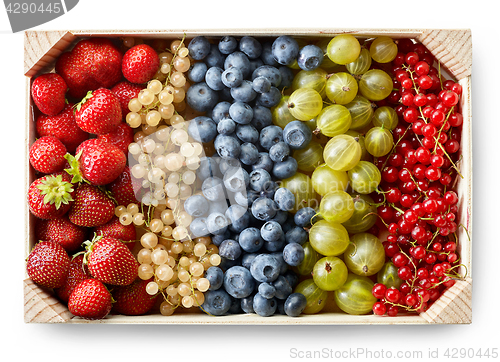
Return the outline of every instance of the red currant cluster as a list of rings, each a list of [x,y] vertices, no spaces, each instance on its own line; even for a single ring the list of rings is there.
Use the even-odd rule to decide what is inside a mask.
[[[377,283],[371,293],[380,300],[372,307],[375,314],[395,316],[401,310],[421,312],[426,310],[431,303],[440,297],[444,290],[454,284],[459,261],[456,233],[458,226],[456,221],[458,196],[452,189],[455,178],[461,176],[458,169],[462,116],[459,112],[458,105],[462,91],[460,84],[442,78],[439,69],[434,66],[434,58],[422,44],[416,44],[406,38],[398,42],[399,53],[392,63],[394,91],[383,104],[393,106],[399,117],[400,122],[393,132],[395,147],[387,156],[377,159],[376,163],[382,174],[381,192],[378,196],[378,215],[390,232],[384,244],[386,255],[397,269],[398,278],[403,282],[397,287]]]

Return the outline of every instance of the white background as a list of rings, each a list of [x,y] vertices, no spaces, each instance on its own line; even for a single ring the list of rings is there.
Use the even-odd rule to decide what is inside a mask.
[[[12,34],[5,11],[0,4],[0,122],[1,222],[2,226],[1,291],[0,301],[1,353],[11,359],[47,361],[64,358],[79,361],[98,358],[99,353],[110,353],[108,358],[129,360],[166,358],[180,360],[246,360],[278,361],[293,360],[290,349],[311,350],[326,348],[341,351],[362,347],[377,351],[422,351],[425,361],[429,350],[439,348],[441,354],[448,348],[489,348],[500,347],[497,331],[499,322],[499,279],[500,243],[498,230],[499,176],[499,75],[498,13],[492,1],[438,1],[434,0],[402,1],[272,1],[268,0],[236,1],[203,1],[177,2],[145,0],[135,1],[82,0],[67,14],[35,29],[39,30],[102,29],[277,28],[305,28],[310,27],[355,28],[471,28],[473,38],[473,97],[474,207],[473,252],[474,288],[472,325],[453,326],[302,326],[278,327],[115,325],[28,325],[23,322],[22,280],[24,276],[24,208],[25,80],[23,74],[23,33]]]

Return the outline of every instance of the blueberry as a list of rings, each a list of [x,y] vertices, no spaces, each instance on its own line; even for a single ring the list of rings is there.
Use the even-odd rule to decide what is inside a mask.
[[[250,271],[252,275],[257,281],[262,282],[271,282],[277,279],[280,273],[281,266],[279,260],[275,256],[268,254],[258,254],[252,262],[250,267]]]
[[[251,106],[246,103],[237,101],[230,106],[229,111],[230,116],[236,123],[241,124],[249,124],[253,117],[253,110]]]
[[[276,214],[277,206],[273,200],[266,197],[259,197],[253,202],[251,210],[254,217],[258,220],[267,221],[273,218]]]
[[[273,162],[283,162],[290,154],[290,148],[285,142],[281,141],[273,145],[269,150],[269,156]]]
[[[282,95],[278,88],[271,86],[269,91],[267,92],[257,94],[256,101],[257,104],[266,107],[271,108],[279,104]]]
[[[254,296],[253,302],[253,306],[255,313],[259,315],[259,316],[266,317],[274,315],[276,311],[277,307],[277,302],[275,298],[267,299],[262,296],[258,293]]]
[[[249,103],[255,99],[257,95],[252,86],[252,82],[248,80],[243,80],[241,84],[238,86],[230,89],[230,93],[232,97],[235,101],[241,101],[239,102]]]
[[[240,306],[244,313],[248,314],[256,313],[255,312],[253,308],[253,300],[254,296],[252,294],[251,296],[244,298],[240,299]]]
[[[259,197],[258,193],[252,190],[248,190],[244,191],[238,191],[234,196],[235,201],[237,204],[247,208],[251,207],[251,206],[255,200]]]
[[[253,291],[255,282],[249,270],[241,266],[234,266],[225,271],[224,277],[224,287],[228,294],[235,298],[244,298],[249,296]]]
[[[216,266],[210,266],[206,271],[204,277],[209,280],[210,284],[209,290],[216,290],[222,287],[224,278],[224,273],[221,268],[220,268]]]
[[[186,93],[186,101],[189,106],[194,110],[198,112],[205,112],[213,108],[217,104],[218,100],[218,93],[212,89],[204,82],[199,82],[201,83],[196,83],[190,86]]]
[[[225,199],[224,186],[222,180],[218,177],[209,177],[204,180],[202,184],[201,188],[203,195],[207,200],[212,201],[220,201]]]
[[[221,316],[227,313],[231,307],[232,301],[230,295],[226,291],[222,289],[216,290],[210,290],[204,293],[205,298],[201,308],[212,315],[217,316]]]
[[[214,139],[217,134],[217,126],[214,121],[210,118],[205,116],[198,116],[189,122],[188,128],[188,132],[191,137],[197,141],[203,143],[210,142]]]
[[[295,206],[295,197],[293,193],[289,190],[287,188],[281,187],[276,190],[276,191],[274,195],[274,200],[279,209],[283,211],[288,211],[292,210]]]
[[[308,71],[318,68],[321,64],[323,60],[324,56],[322,49],[315,45],[307,45],[300,49],[297,60],[298,66],[302,69]]]
[[[215,139],[214,146],[219,156],[224,159],[231,158],[238,158],[240,153],[240,143],[237,138],[229,135],[218,135]]]
[[[230,232],[228,231],[227,230],[224,234],[214,235],[211,238],[212,243],[217,246],[221,246],[219,245],[225,240],[231,238]]]
[[[259,105],[255,105],[253,108],[253,117],[251,123],[255,128],[259,131],[268,126],[272,125],[272,113],[270,109],[266,107]]]
[[[267,183],[266,182],[263,186],[263,188],[260,192],[260,196],[265,197],[267,197],[271,199],[275,199],[274,198],[275,191],[278,189],[278,185],[275,181],[271,181]],[[276,210],[278,211],[279,209],[276,205]]]
[[[311,226],[311,219],[316,215],[316,211],[313,208],[309,207],[305,207],[300,209],[296,212],[294,217],[294,221],[297,226],[303,227],[307,227]]]
[[[277,87],[280,85],[281,81],[281,74],[278,68],[268,65],[263,65],[253,71],[251,78],[254,80],[257,78],[262,77],[266,78],[270,81],[271,85],[272,86]]]
[[[225,216],[225,215],[219,212],[214,212],[210,214],[207,216],[206,221],[207,228],[210,233],[214,235],[223,234],[226,232],[228,225],[228,221]]]
[[[224,69],[228,69],[232,67],[239,68],[243,74],[243,78],[246,79],[250,74],[251,67],[250,62],[246,54],[240,51],[236,51],[226,56],[224,64]]]
[[[270,283],[264,282],[265,283],[260,283],[258,287],[258,293],[263,297],[267,299],[270,299],[275,297],[276,293],[276,288],[272,285]]]
[[[229,169],[234,168],[241,167],[241,163],[238,159],[234,158],[228,158],[226,159],[221,159],[220,163],[219,164],[219,168],[220,172],[224,175]]]
[[[278,240],[270,241],[265,241],[264,245],[264,249],[270,252],[275,252],[282,251],[286,243],[285,237],[283,234]]]
[[[204,196],[200,195],[193,195],[185,200],[184,205],[184,210],[190,215],[196,218],[205,215],[209,209],[209,205],[207,200]]]
[[[288,271],[289,267],[284,260],[282,251],[283,247],[281,249],[275,252],[272,252],[271,255],[275,257],[277,260],[279,264],[278,264],[280,269],[279,270],[279,274],[282,275],[283,275]]]
[[[240,39],[239,44],[239,50],[246,54],[247,55],[249,59],[254,59],[259,58],[262,52],[262,46],[258,40],[253,37],[249,36],[244,36]]]
[[[262,169],[266,171],[270,174],[272,173],[272,170],[274,166],[274,163],[269,156],[270,155],[266,152],[260,152],[258,161],[253,165],[252,166],[252,170]]]
[[[197,175],[199,180],[204,180],[210,177],[218,176],[220,175],[219,166],[215,158],[211,157],[204,157],[200,159],[200,165],[197,171]]]
[[[293,176],[296,172],[298,168],[298,165],[296,160],[292,157],[288,157],[282,162],[278,162],[274,164],[273,170],[272,172],[273,176],[281,180],[286,179]]]
[[[238,47],[238,42],[235,37],[231,36],[223,36],[219,41],[218,45],[219,51],[223,54],[227,55],[235,51]]]
[[[208,229],[206,223],[206,218],[196,218],[194,219],[193,219],[190,225],[190,230],[194,237],[201,237],[205,236],[209,234]]]
[[[239,140],[243,142],[248,142],[253,144],[257,144],[259,139],[259,131],[251,124],[237,124],[235,133]]]
[[[221,101],[216,104],[213,108],[211,112],[211,117],[214,121],[214,122],[218,123],[223,119],[229,118],[229,108],[231,105],[231,103],[227,101]]]
[[[213,67],[209,68],[206,73],[205,76],[205,81],[208,86],[212,89],[216,91],[222,90],[225,86],[225,85],[222,81],[222,74],[224,70],[221,68],[213,66]]]
[[[308,146],[312,138],[312,132],[305,122],[299,121],[292,121],[286,125],[283,131],[283,137],[284,141],[288,144],[290,148],[294,149],[302,149]]]
[[[255,92],[260,93],[265,93],[270,91],[271,87],[271,82],[266,78],[262,76],[259,76],[252,81],[252,86]]]
[[[274,125],[270,125],[262,129],[260,133],[259,142],[261,146],[265,149],[269,151],[272,146],[277,143],[283,141],[283,130],[278,126]]]
[[[242,205],[234,204],[227,208],[225,213],[226,217],[230,222],[229,228],[232,232],[239,233],[248,227],[250,223],[250,218],[246,208],[241,206]]]
[[[269,221],[275,221],[279,223],[280,225],[284,225],[286,223],[288,216],[288,212],[281,210],[278,209],[275,216]],[[282,227],[283,229],[283,226]]]
[[[290,65],[296,60],[299,53],[299,45],[297,41],[292,37],[287,35],[283,35],[275,39],[272,45],[272,53],[275,59],[279,64],[286,65]]]
[[[288,270],[282,275],[285,277],[292,288],[293,289],[298,284],[299,278],[298,274],[292,270]]]
[[[252,74],[254,70],[258,68],[264,64],[262,60],[259,58],[255,59],[250,59],[250,74]]]
[[[232,239],[228,239],[224,241],[223,241],[219,247],[219,254],[220,256],[233,261],[240,257],[242,250],[241,252],[241,248],[238,243],[238,242]]]
[[[246,252],[250,253],[254,253],[258,251],[263,247],[264,241],[261,236],[260,230],[254,227],[250,227],[243,230],[240,234],[238,241],[242,249]]]
[[[261,228],[261,236],[264,241],[271,242],[276,242],[280,240],[284,235],[283,231],[280,224],[275,221],[267,221]]]
[[[227,68],[229,69],[224,70],[221,76],[221,80],[223,84],[227,87],[231,88],[239,86],[243,81],[244,79],[243,74],[239,68],[233,67]]]
[[[217,125],[217,130],[219,134],[223,134],[225,135],[234,133],[236,129],[236,123],[230,118],[225,118],[221,120],[220,120],[218,124]]]
[[[248,143],[243,143],[241,146],[240,158],[239,158],[242,163],[246,165],[252,165],[256,163],[258,161],[259,157],[259,152],[257,148],[254,144],[247,142]]]
[[[308,235],[307,231],[304,230],[304,228],[298,226],[294,226],[289,230],[285,233],[285,238],[287,243],[296,243],[302,245],[306,242],[308,241]]]
[[[288,265],[293,266],[297,266],[301,264],[304,259],[304,255],[305,256],[303,247],[300,244],[296,243],[289,243],[284,247],[283,252],[283,256],[284,260]]]
[[[279,88],[280,89],[290,88],[292,85],[295,74],[291,68],[287,66],[280,66],[278,69],[280,73],[281,77],[281,82]]]
[[[303,294],[299,293],[291,293],[287,298],[284,305],[284,310],[286,314],[287,315],[291,317],[297,317],[303,312],[307,305],[307,300],[305,296]]]
[[[246,189],[246,187],[249,183],[249,176],[246,170],[240,167],[235,167],[228,169],[224,175],[223,182],[226,189],[232,192],[236,192],[241,191]]]
[[[224,67],[225,55],[222,54],[219,50],[217,45],[215,44],[211,44],[210,51],[207,55],[203,60],[207,65],[209,68],[212,67],[217,67],[222,68]]]
[[[254,253],[247,253],[245,252],[242,257],[241,260],[241,265],[249,270],[250,270],[251,264],[258,254]]]
[[[285,299],[291,294],[293,290],[287,279],[282,275],[280,275],[276,280],[271,283],[275,287],[276,291],[276,298],[284,300]]]
[[[190,41],[188,45],[189,55],[195,60],[200,60],[205,58],[210,52],[211,45],[207,38],[203,36],[197,36]]]
[[[272,53],[272,43],[271,41],[267,41],[262,44],[262,53],[260,57],[261,60],[262,58],[263,63],[267,65],[275,66],[279,65],[274,58],[273,54]]]
[[[188,77],[193,83],[197,83],[201,82],[205,80],[205,75],[208,69],[207,65],[203,62],[197,62],[192,65],[188,73]]]

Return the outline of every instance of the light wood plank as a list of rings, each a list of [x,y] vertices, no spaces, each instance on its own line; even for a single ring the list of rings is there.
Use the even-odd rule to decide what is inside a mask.
[[[53,296],[51,291],[42,288],[37,285],[30,279],[26,279],[24,282],[24,321],[27,323],[64,323],[69,321],[74,316],[68,311],[67,307]]]

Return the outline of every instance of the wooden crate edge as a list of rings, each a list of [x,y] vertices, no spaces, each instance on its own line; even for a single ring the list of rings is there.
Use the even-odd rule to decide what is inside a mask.
[[[30,279],[25,279],[23,283],[24,285],[24,319],[25,323],[66,323],[73,317],[65,305],[53,296],[51,291],[43,288],[37,285]]]

